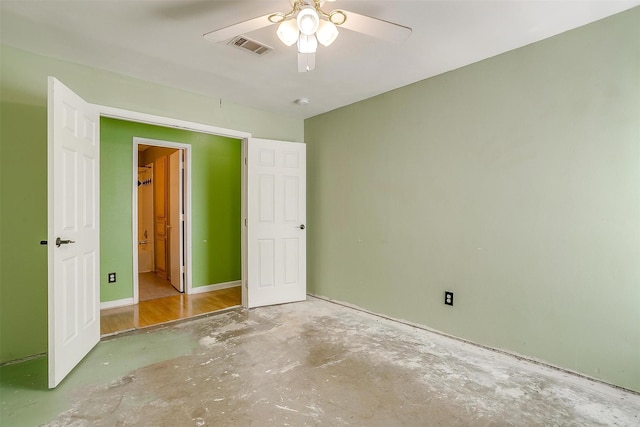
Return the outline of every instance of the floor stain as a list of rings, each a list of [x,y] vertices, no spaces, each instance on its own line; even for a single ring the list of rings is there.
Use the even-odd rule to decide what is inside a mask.
[[[125,369],[128,341],[110,340],[109,365],[100,364],[101,359],[73,371],[69,387],[49,394],[64,393],[68,400],[67,407],[49,415],[46,426],[259,426],[266,425],[327,426],[350,425],[385,426],[396,425],[417,426],[604,425],[635,426],[640,424],[640,396],[427,332],[323,301],[311,298],[307,302],[231,312],[170,326],[148,333],[146,345],[136,347],[141,351],[153,353],[173,348],[173,357],[160,358]],[[99,381],[87,381],[95,369],[112,370],[107,382],[108,372],[98,372]],[[176,344],[191,343],[179,352],[170,341],[173,336]],[[40,395],[35,405],[40,408],[46,406],[46,398]],[[19,415],[18,403],[12,402],[13,414]],[[2,422],[13,420],[3,414]],[[121,344],[124,358],[119,357]]]

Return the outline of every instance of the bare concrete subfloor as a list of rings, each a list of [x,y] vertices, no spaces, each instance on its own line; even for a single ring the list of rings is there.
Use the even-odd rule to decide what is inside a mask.
[[[239,310],[101,342],[56,391],[44,391],[46,377],[41,360],[2,367],[2,411],[1,426],[39,425],[56,426],[359,426],[640,426],[640,396],[538,365],[310,297],[306,302],[243,311]]]

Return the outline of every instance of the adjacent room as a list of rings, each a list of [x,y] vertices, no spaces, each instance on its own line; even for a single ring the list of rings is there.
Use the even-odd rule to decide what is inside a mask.
[[[640,1],[376,1],[328,0],[89,2],[3,0],[0,4],[0,425],[105,425],[639,425],[640,414]]]
[[[176,129],[103,117],[100,122],[101,162],[101,270],[118,273],[116,282],[110,283],[103,273],[101,285],[101,333],[105,335],[191,317],[201,314],[241,305],[240,283],[241,275],[241,211],[241,140],[182,129]],[[200,237],[191,251],[186,251],[191,235]],[[194,268],[187,274],[188,258],[195,259]],[[122,218],[131,218],[131,223],[123,222]],[[193,231],[187,235],[189,222]]]

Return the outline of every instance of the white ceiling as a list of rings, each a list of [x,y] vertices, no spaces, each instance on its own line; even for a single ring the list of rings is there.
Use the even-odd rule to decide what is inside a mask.
[[[203,39],[203,33],[275,11],[289,11],[289,0],[0,0],[0,34],[2,43],[47,56],[79,63],[273,112],[306,118],[517,48],[639,5],[640,0],[527,0],[469,0],[428,0],[416,1],[394,0],[338,0],[323,7],[326,11],[338,8],[398,23],[413,28],[413,34],[404,42],[390,43],[344,29],[332,46],[318,48],[315,71],[298,74],[296,47],[285,47],[275,36],[275,25],[245,35],[276,49],[261,57],[221,43],[215,44]],[[310,104],[303,107],[294,104],[294,99],[308,97]]]

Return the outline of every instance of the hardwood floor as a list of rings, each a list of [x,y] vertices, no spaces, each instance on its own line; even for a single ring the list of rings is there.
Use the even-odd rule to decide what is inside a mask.
[[[143,301],[136,305],[101,310],[101,336],[155,325],[168,322],[192,317],[232,307],[241,305],[241,286],[193,295],[180,294],[173,296]]]
[[[161,278],[155,272],[139,273],[139,301],[145,301],[158,298],[178,295],[181,293],[172,286],[169,280]]]

